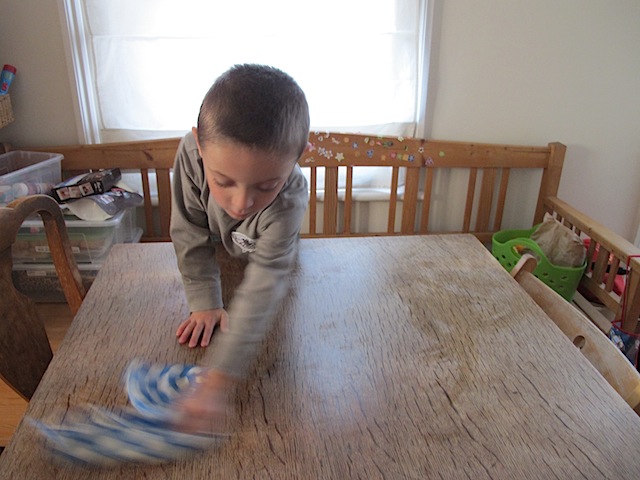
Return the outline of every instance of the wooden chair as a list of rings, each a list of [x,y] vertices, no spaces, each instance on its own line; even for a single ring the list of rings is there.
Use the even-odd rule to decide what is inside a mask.
[[[52,357],[52,352],[44,326],[37,313],[33,302],[15,289],[12,279],[12,268],[13,264],[11,248],[22,223],[28,216],[38,213],[42,217],[53,261],[68,303],[73,314],[77,313],[86,293],[78,268],[72,253],[66,228],[61,211],[55,200],[45,195],[36,195],[15,200],[5,207],[0,207],[0,224],[2,228],[0,235],[0,288],[2,292],[0,299],[0,377],[23,398],[30,400]]]
[[[588,360],[631,407],[640,415],[640,374],[622,353],[592,322],[573,306],[541,281],[532,273],[537,265],[536,258],[526,253],[512,270],[511,274],[532,298],[569,339],[578,347]]]

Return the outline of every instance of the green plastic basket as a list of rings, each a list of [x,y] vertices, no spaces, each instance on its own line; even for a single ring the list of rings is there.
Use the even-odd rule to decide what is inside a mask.
[[[535,241],[529,238],[539,225],[527,230],[504,230],[495,233],[492,238],[492,252],[494,256],[506,270],[510,272],[522,256],[519,252],[524,249],[528,250],[538,258],[538,264],[533,274],[568,301],[573,298],[586,267],[586,259],[581,267],[565,267],[557,266],[551,263]]]

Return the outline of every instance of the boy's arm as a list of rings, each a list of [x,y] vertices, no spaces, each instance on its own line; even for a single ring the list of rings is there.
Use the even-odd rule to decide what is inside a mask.
[[[306,208],[306,203],[301,202],[293,208],[272,212],[256,243],[256,251],[249,255],[249,262],[245,270],[244,279],[237,289],[228,310],[229,316],[227,330],[214,337],[214,343],[207,353],[211,361],[207,362],[222,373],[235,378],[244,378],[255,358],[259,347],[274,315],[289,288],[289,277],[297,255],[300,224]]]
[[[209,191],[203,191],[206,187],[206,182],[197,152],[186,147],[184,139],[178,150],[174,167],[171,221],[171,236],[183,282],[186,296],[190,311],[201,311],[222,308],[222,303],[219,268],[215,258],[215,249],[211,241],[205,202]]]

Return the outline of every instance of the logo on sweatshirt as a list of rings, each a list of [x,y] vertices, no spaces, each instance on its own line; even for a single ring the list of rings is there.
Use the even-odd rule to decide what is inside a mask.
[[[255,252],[256,248],[256,240],[236,231],[231,232],[231,237],[233,242],[240,247],[243,253],[250,253]]]

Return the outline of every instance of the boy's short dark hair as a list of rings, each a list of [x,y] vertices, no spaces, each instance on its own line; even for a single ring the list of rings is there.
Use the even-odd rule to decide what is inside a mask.
[[[253,64],[235,65],[221,75],[209,90],[203,100],[198,118],[198,139],[201,145],[210,142],[229,140],[270,152],[287,155],[295,154],[297,159],[303,152],[308,140],[310,123],[308,106],[304,92],[289,75],[273,67]]]

